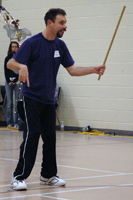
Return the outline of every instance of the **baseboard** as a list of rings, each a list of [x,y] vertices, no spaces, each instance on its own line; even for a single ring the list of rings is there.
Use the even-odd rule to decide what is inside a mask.
[[[133,131],[123,130],[109,129],[103,129],[93,128],[91,127],[92,130],[97,130],[103,132],[104,132],[104,134],[116,135],[125,136],[133,136]],[[71,132],[76,131],[82,131],[80,130],[84,127],[79,127],[65,126],[64,131],[73,131]],[[3,127],[7,126],[7,125],[6,121],[0,121],[0,126]],[[60,126],[58,124],[56,127],[57,132],[58,131],[60,130]]]
[[[104,132],[104,134],[116,135],[125,136],[133,136],[133,131],[123,130],[109,129],[105,129],[93,128],[91,127],[92,130],[96,130],[99,131]],[[65,126],[64,129],[64,131],[81,131],[83,127],[77,127]],[[60,126],[58,124],[56,127],[56,130],[60,130]]]

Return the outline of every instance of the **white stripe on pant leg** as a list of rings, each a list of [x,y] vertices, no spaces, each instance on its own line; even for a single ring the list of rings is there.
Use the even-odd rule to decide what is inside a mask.
[[[21,175],[18,175],[14,178],[16,178],[23,175],[25,170],[25,159],[24,155],[25,157],[25,152],[28,138],[29,134],[29,129],[27,117],[25,105],[24,96],[23,97],[23,106],[25,115],[25,119],[27,128],[27,135],[24,146],[23,152],[23,156],[24,162],[23,171]]]

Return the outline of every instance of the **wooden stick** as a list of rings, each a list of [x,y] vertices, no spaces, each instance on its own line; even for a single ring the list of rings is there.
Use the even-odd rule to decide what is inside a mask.
[[[104,66],[106,62],[110,51],[114,40],[116,34],[120,23],[126,7],[125,5],[123,8],[118,22],[113,36],[110,44],[106,55],[104,60],[103,64]],[[98,80],[100,80],[101,76],[102,75],[99,75]]]

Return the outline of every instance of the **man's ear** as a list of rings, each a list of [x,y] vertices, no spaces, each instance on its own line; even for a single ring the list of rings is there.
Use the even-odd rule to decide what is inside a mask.
[[[51,20],[47,20],[47,26],[51,27],[51,26],[53,22]]]

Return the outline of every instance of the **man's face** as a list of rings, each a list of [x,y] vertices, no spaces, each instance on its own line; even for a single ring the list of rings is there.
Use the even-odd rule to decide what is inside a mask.
[[[57,15],[55,19],[55,21],[52,26],[52,32],[53,30],[54,34],[57,34],[54,36],[58,36],[56,37],[61,38],[63,36],[64,32],[64,30],[65,32],[67,28],[66,24],[67,20],[66,22],[66,17],[62,15]]]

